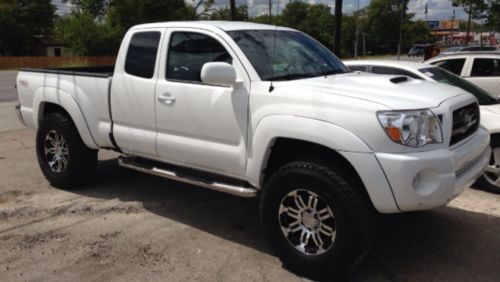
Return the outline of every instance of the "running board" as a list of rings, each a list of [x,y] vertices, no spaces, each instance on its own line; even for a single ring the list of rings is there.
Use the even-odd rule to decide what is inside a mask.
[[[231,184],[222,183],[210,181],[202,177],[198,177],[184,173],[181,177],[174,171],[162,168],[143,162],[135,160],[133,157],[124,157],[122,156],[117,159],[120,166],[169,179],[206,188],[222,192],[241,197],[249,198],[258,196],[258,190],[252,187],[239,186]]]

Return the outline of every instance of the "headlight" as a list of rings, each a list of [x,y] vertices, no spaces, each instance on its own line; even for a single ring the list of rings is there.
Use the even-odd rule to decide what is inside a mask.
[[[417,110],[415,111],[396,111],[378,112],[377,115],[382,126],[386,133],[392,141],[404,145],[414,147],[420,147],[432,143],[443,143],[442,136],[441,123],[438,117],[437,118],[431,110]]]

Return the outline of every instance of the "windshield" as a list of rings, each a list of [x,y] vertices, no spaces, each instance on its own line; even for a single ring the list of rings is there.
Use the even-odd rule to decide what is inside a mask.
[[[311,38],[299,32],[294,31],[272,30],[241,30],[228,32],[244,53],[255,69],[262,80],[287,80],[350,72],[335,55],[326,48]]]
[[[447,84],[458,87],[474,95],[478,100],[480,105],[490,105],[498,103],[496,99],[492,97],[486,92],[480,88],[450,72],[438,67],[427,68],[419,69],[419,73],[420,72],[438,82]]]

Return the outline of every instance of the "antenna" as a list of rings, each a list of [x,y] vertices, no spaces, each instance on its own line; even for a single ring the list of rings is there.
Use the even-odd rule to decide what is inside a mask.
[[[277,26],[275,23],[274,37],[273,48],[272,52],[271,69],[271,81],[269,89],[269,92],[272,92],[274,89],[273,83],[274,77],[274,66],[275,54],[276,46],[277,30]],[[276,15],[278,14],[279,8],[279,0],[277,0],[276,11]]]

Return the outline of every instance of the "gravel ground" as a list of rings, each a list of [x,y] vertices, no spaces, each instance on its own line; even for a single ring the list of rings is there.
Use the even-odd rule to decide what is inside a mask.
[[[16,121],[12,103],[0,103],[0,281],[139,281],[143,280],[174,281],[196,280],[221,281],[296,281],[307,280],[288,271],[270,252],[258,224],[256,200],[243,199],[135,172],[119,167],[116,162],[116,153],[100,152],[98,170],[94,181],[84,188],[72,192],[51,188],[38,168],[34,148],[34,131],[25,129]],[[381,216],[378,236],[373,250],[365,262],[350,274],[349,281],[500,281],[500,195],[469,189],[446,207],[425,212]]]

